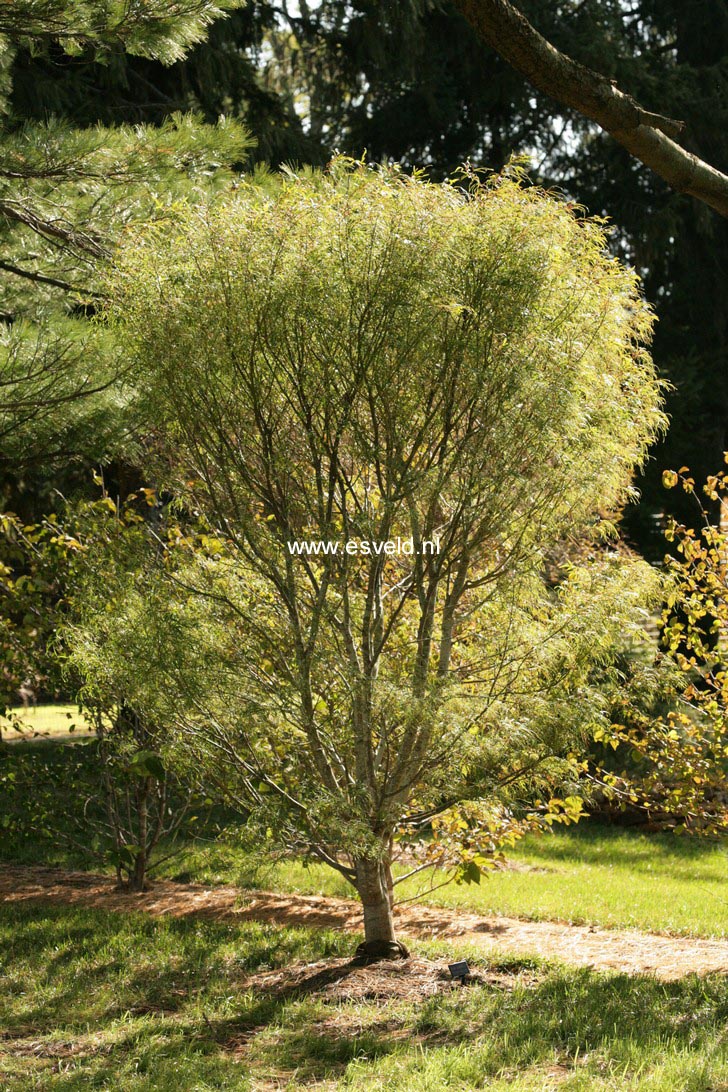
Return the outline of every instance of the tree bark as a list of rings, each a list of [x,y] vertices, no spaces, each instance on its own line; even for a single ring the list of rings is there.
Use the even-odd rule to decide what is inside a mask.
[[[673,140],[683,131],[684,123],[646,110],[630,96],[619,90],[611,80],[575,61],[552,46],[508,0],[455,0],[455,5],[479,36],[537,89],[594,121],[637,159],[657,173],[674,190],[691,195],[728,218],[728,177],[679,145]]]
[[[146,870],[147,866],[146,857],[146,852],[142,849],[135,856],[133,868],[129,874],[127,887],[130,892],[141,892],[145,891],[147,887],[146,878]]]
[[[144,891],[146,887],[146,880],[148,856],[148,800],[152,784],[151,778],[144,778],[142,782],[137,789],[138,843],[139,847],[135,856],[133,868],[129,875],[129,890],[136,892]]]
[[[362,902],[364,923],[365,941],[357,947],[356,957],[369,962],[381,959],[408,958],[409,952],[405,945],[396,940],[393,913],[393,888],[390,864],[388,860],[369,859],[360,859],[355,862],[356,880],[356,887]]]

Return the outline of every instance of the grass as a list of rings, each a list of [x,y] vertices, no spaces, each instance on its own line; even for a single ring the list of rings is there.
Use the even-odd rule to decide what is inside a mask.
[[[572,828],[559,828],[552,834],[524,839],[510,854],[513,867],[487,874],[478,885],[449,885],[423,897],[429,903],[486,915],[498,914],[537,920],[558,920],[686,935],[728,937],[728,857],[725,844],[671,835],[648,834],[584,822]],[[56,833],[72,823],[74,808],[81,820],[88,778],[94,776],[94,742],[71,747],[56,739],[20,741],[0,750],[0,797],[20,820],[43,799],[43,818],[32,825],[18,821],[0,837],[0,860],[99,869],[99,863],[88,854],[57,844]],[[266,864],[266,855],[242,849],[232,826],[216,839],[189,841],[162,867],[161,876],[202,883],[234,883],[244,887],[264,887],[293,893],[353,896],[345,880],[324,865],[291,859]],[[399,897],[408,898],[422,890],[417,877],[398,888]],[[210,832],[230,818],[216,813],[200,827]]]
[[[519,963],[501,965],[499,981],[419,1001],[325,1001],[319,996],[265,996],[246,988],[245,977],[258,971],[350,952],[351,936],[251,923],[228,924],[64,908],[5,906],[0,909],[0,1089],[101,1090],[117,1092],[205,1092],[210,1089],[251,1091],[258,1088],[399,1089],[415,1092],[482,1088],[528,1092],[549,1089],[637,1092],[716,1092],[728,1089],[728,978],[721,976],[663,984],[653,979],[539,965],[522,975]],[[449,954],[432,943],[419,948],[432,957]]]
[[[728,856],[725,845],[668,835],[642,834],[585,822],[572,828],[559,830],[552,835],[526,838],[510,855],[514,868],[496,871],[484,877],[479,885],[452,884],[430,894],[424,902],[486,915],[497,914],[537,920],[554,920],[686,935],[728,937]],[[249,856],[224,839],[213,845],[190,846],[167,866],[167,875],[209,883],[232,882],[296,893],[353,896],[345,880],[323,865],[286,860],[270,865]],[[403,899],[423,889],[410,880],[399,889]]]
[[[10,716],[0,716],[0,736],[7,740],[21,739],[26,735],[31,736],[37,734],[44,737],[57,738],[69,737],[69,734],[87,735],[93,730],[75,704],[45,704],[26,709],[21,706],[10,708]],[[17,732],[15,724],[22,728],[22,734]]]
[[[350,954],[356,942],[350,935],[257,923],[158,918],[62,906],[28,906],[12,902],[0,908],[0,1091],[193,1092],[305,1088],[421,1092],[486,1088],[495,1092],[728,1092],[728,976],[690,977],[674,982],[500,958],[494,982],[422,1000],[325,1001],[321,996],[266,996],[250,988],[249,976],[274,968]],[[432,902],[474,911],[721,936],[728,935],[724,888],[728,867],[724,847],[666,836],[648,835],[585,824],[539,839],[527,839],[512,855],[517,867],[485,877],[479,886],[450,886],[431,895]],[[234,883],[308,893],[350,894],[343,880],[325,868],[290,859],[267,865],[240,847],[231,828],[216,840],[190,842],[163,870],[177,879]],[[92,761],[93,743],[72,748],[53,738],[0,748],[0,780],[20,808],[38,791],[41,767],[46,770],[54,822],[62,825],[74,795],[52,787],[71,785],[70,772]],[[78,866],[77,856],[19,828],[13,838],[0,837],[0,859]],[[465,956],[475,968],[487,966],[485,953],[422,941],[414,952],[440,959]]]
[[[673,835],[643,834],[588,823],[539,838],[529,838],[513,854],[513,861],[524,869],[500,871],[474,886],[453,885],[436,893],[434,899],[441,905],[480,912],[529,917],[536,920],[559,920],[691,935],[728,936],[728,856],[725,845],[682,839]]]

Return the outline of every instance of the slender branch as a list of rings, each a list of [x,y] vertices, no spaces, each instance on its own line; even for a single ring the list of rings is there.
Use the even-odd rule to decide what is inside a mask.
[[[79,231],[59,220],[50,220],[42,218],[31,210],[18,203],[2,200],[0,204],[0,215],[23,224],[40,235],[53,238],[76,247],[80,250],[98,258],[108,256],[109,250],[99,241],[86,233]]]
[[[394,904],[395,909],[407,903],[419,900],[452,883],[455,875],[455,870],[452,870],[445,880],[435,885],[431,885],[424,890],[416,894],[405,899],[397,900]],[[432,868],[436,867],[433,862]]]
[[[356,874],[354,869],[349,868],[341,863],[334,857],[317,845],[312,845],[310,848],[312,853],[325,863],[337,871],[354,887]]]
[[[406,873],[395,878],[393,882],[393,887],[404,882],[420,872],[436,867],[435,866],[432,861],[428,861],[417,866]]]

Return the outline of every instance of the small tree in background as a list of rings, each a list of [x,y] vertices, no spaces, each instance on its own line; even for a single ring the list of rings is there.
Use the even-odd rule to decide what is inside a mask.
[[[247,804],[269,839],[306,847],[350,880],[364,903],[365,955],[394,953],[392,858],[396,841],[427,826],[435,832],[430,862],[457,851],[471,878],[477,877],[507,815],[564,780],[577,739],[606,714],[606,704],[591,685],[592,668],[630,623],[652,580],[649,569],[597,552],[554,591],[544,579],[545,556],[557,541],[595,521],[596,510],[626,497],[631,475],[662,423],[657,380],[643,345],[651,326],[633,274],[606,255],[602,227],[515,178],[438,184],[338,161],[326,176],[286,177],[273,193],[245,186],[234,200],[182,215],[177,230],[151,232],[123,250],[110,313],[134,361],[141,414],[154,433],[159,477],[220,536],[220,552],[174,578],[187,591],[175,613],[195,640],[162,641],[156,646],[181,746]],[[181,669],[179,652],[187,646],[207,671]],[[298,542],[339,544],[308,553]]]
[[[106,859],[115,865],[118,881],[134,892],[146,889],[150,873],[171,855],[172,844],[180,832],[189,833],[192,806],[200,803],[197,778],[181,779],[168,765],[169,725],[157,696],[161,681],[156,673],[157,650],[142,643],[139,626],[131,630],[121,621],[128,602],[135,600],[135,588],[144,588],[144,610],[158,613],[167,593],[159,560],[165,548],[155,491],[145,489],[120,508],[105,494],[96,502],[80,505],[70,511],[77,548],[69,581],[71,590],[57,634],[56,651],[84,712],[96,729],[98,770],[92,829]],[[160,858],[158,850],[163,842],[165,856]]]
[[[677,831],[713,836],[728,833],[728,518],[728,480],[724,471],[710,477],[702,490],[723,515],[718,524],[705,508],[687,467],[677,472],[667,470],[662,478],[667,489],[679,485],[696,503],[703,519],[699,531],[671,519],[665,534],[677,552],[664,558],[672,582],[662,618],[664,653],[659,653],[657,674],[671,687],[672,707],[663,717],[640,711],[637,704],[625,693],[624,718],[611,735],[615,745],[627,745],[632,751],[632,770],[619,769],[608,776],[608,785],[617,797],[641,808],[654,822]]]
[[[0,584],[10,615],[21,618],[20,663],[26,662],[28,623],[22,624],[25,611],[38,628],[38,646],[47,644],[38,665],[52,664],[56,683],[76,696],[88,722],[95,728],[95,739],[62,754],[53,749],[0,763],[0,822],[7,835],[21,841],[28,836],[114,866],[120,884],[135,892],[146,888],[150,873],[173,853],[172,844],[179,833],[190,834],[199,817],[191,814],[202,802],[195,777],[181,779],[165,760],[170,735],[164,716],[155,715],[154,698],[158,684],[154,666],[156,650],[141,646],[137,634],[125,631],[119,616],[137,586],[145,589],[145,608],[153,612],[167,597],[167,588],[160,585],[160,537],[153,529],[158,521],[141,513],[157,510],[155,493],[147,489],[120,508],[108,497],[67,507],[61,518],[23,529],[16,520],[4,520],[3,529],[19,538],[25,559],[34,562],[26,577],[16,578],[9,570],[0,574]],[[6,663],[19,640],[9,620],[1,631]],[[144,692],[144,713],[136,706],[140,692]],[[68,805],[58,815],[58,800],[65,797]]]

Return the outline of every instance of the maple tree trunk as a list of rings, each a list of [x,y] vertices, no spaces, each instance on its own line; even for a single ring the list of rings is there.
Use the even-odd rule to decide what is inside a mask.
[[[380,959],[407,958],[409,953],[405,945],[396,940],[393,913],[393,891],[391,867],[387,860],[371,859],[361,859],[356,862],[356,886],[362,902],[364,923],[365,940],[357,949],[357,957],[373,961]]]

